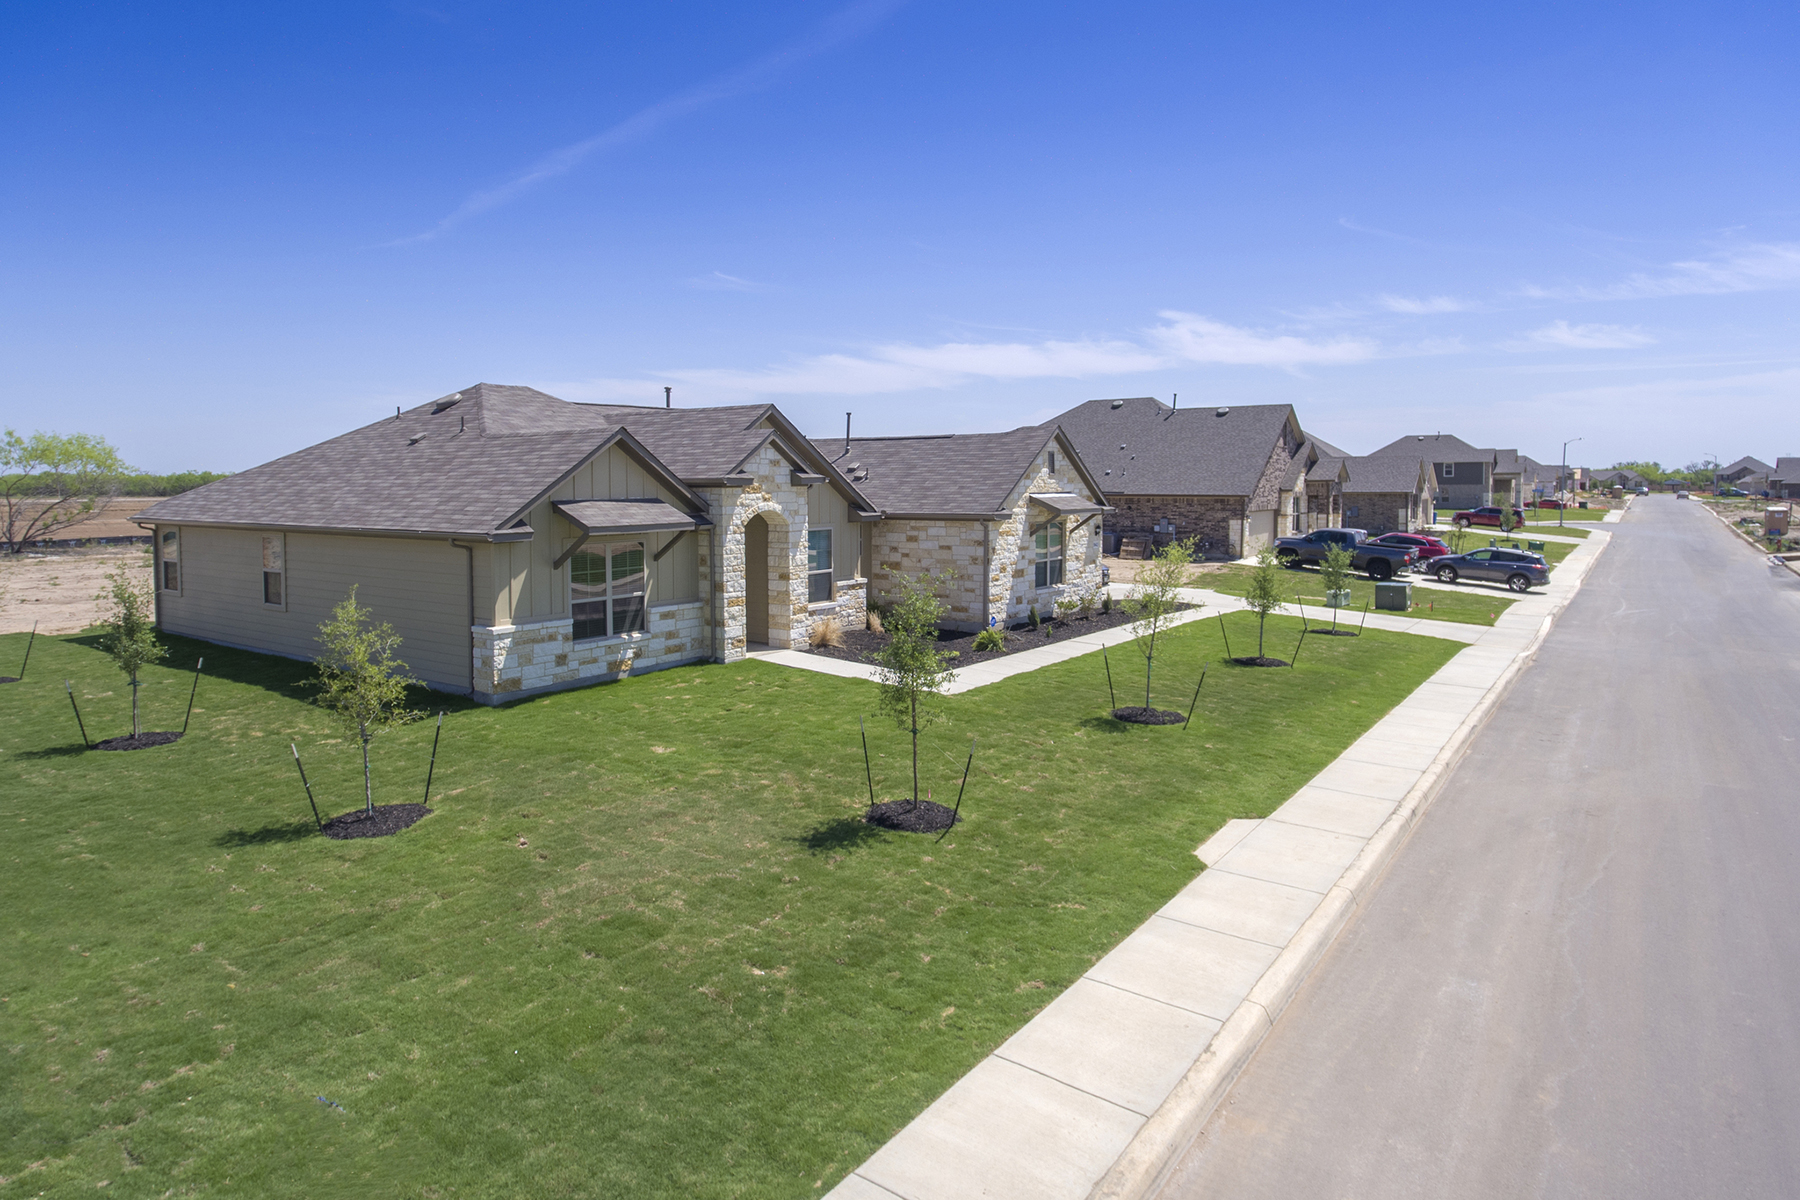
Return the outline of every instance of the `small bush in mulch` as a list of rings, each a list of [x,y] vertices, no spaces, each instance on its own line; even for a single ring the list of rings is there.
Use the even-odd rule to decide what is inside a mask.
[[[1287,667],[1291,665],[1288,661],[1266,656],[1246,656],[1232,658],[1228,660],[1236,665],[1258,667]]]
[[[95,744],[94,749],[106,751],[134,750],[171,744],[179,740],[183,735],[180,731],[145,731],[135,735],[127,735],[106,739]]]
[[[1116,719],[1123,722],[1150,725],[1170,725],[1185,724],[1186,718],[1182,713],[1166,710],[1138,706],[1113,709],[1112,715]]]
[[[960,822],[961,818],[949,807],[927,800],[899,800],[879,803],[871,807],[864,818],[868,823],[900,831],[925,833],[938,832]]]
[[[359,809],[339,815],[325,822],[322,831],[327,838],[342,839],[391,836],[413,825],[432,812],[424,803],[375,806],[372,813]]]

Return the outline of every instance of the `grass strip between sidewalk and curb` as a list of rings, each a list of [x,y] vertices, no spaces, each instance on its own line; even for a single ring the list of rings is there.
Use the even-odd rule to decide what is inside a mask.
[[[1559,607],[1545,616],[1525,648],[1515,655],[1433,761],[1224,1024],[1179,1083],[1090,1192],[1088,1200],[1148,1200],[1157,1194],[1273,1025],[1358,908],[1370,896],[1482,727],[1538,652],[1554,624],[1585,582],[1585,573]]]

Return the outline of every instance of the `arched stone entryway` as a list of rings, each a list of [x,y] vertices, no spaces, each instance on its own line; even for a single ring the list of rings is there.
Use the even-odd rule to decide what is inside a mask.
[[[744,556],[746,639],[751,644],[770,644],[769,567],[770,525],[763,515],[759,514],[746,521],[744,536]]]
[[[753,514],[744,524],[744,598],[745,636],[747,643],[787,649],[795,644],[796,615],[794,556],[794,527],[780,510],[770,507]]]

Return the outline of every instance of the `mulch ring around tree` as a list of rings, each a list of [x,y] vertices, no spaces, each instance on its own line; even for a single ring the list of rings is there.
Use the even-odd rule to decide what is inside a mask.
[[[419,803],[375,806],[371,814],[360,808],[337,816],[325,822],[322,831],[326,837],[341,840],[346,839],[391,836],[409,827],[432,812],[426,805]]]
[[[20,677],[16,677],[7,675],[0,675],[0,684],[2,684],[20,681]]]
[[[1184,724],[1187,718],[1180,712],[1138,706],[1113,709],[1112,716],[1116,719],[1123,722],[1148,725],[1173,725]]]
[[[1232,658],[1227,661],[1242,666],[1265,667],[1287,667],[1291,665],[1288,661],[1266,656],[1246,656]]]
[[[128,735],[106,739],[95,744],[93,748],[97,750],[112,751],[134,750],[171,744],[179,740],[183,735],[180,731],[145,731],[135,735]]]
[[[1359,636],[1358,630],[1344,628],[1334,629],[1327,627],[1308,627],[1306,633],[1311,636],[1335,636],[1352,637]]]
[[[948,828],[962,819],[951,808],[929,800],[913,801],[909,799],[879,803],[871,807],[864,818],[868,823],[885,828],[908,832],[934,833]]]
[[[1120,627],[1131,623],[1133,619],[1119,604],[1109,612],[1096,612],[1088,617],[1057,618],[1035,632],[1026,625],[1017,625],[1007,630],[1005,651],[979,651],[974,649],[974,631],[939,630],[936,649],[955,652],[956,656],[950,663],[952,669],[1004,658],[1016,652]],[[858,663],[868,662],[874,653],[886,647],[890,640],[887,634],[874,634],[865,629],[842,631],[843,647],[799,646],[798,650]],[[1192,605],[1180,605],[1171,612],[1186,612]]]

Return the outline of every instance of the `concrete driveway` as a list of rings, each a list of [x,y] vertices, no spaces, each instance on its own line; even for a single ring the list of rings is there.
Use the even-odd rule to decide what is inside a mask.
[[[1800,578],[1754,553],[1698,505],[1654,495],[1610,528],[1615,540],[1524,676],[1481,734],[1362,915],[1346,930],[1183,1159],[1166,1197],[1788,1197],[1800,1195],[1800,730],[1790,697],[1800,674]]]

